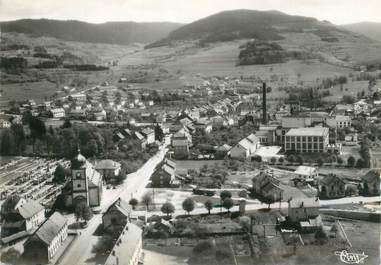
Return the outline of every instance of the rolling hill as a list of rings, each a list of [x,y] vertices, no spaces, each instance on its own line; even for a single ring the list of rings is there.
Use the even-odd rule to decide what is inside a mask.
[[[342,25],[340,27],[354,32],[360,34],[364,35],[372,39],[379,41],[381,41],[381,23],[373,22],[362,22],[358,23]]]
[[[181,26],[182,24],[166,22],[148,22],[144,23],[128,22],[110,22],[99,24],[95,24],[72,20],[64,21],[60,20],[40,19],[23,19],[14,21],[0,22],[0,28],[2,32],[9,32],[24,33],[34,37],[53,37],[69,41],[97,43],[119,44],[124,45],[138,42],[143,43],[148,43],[153,42],[166,36],[172,31]]]
[[[224,11],[207,17],[181,27],[173,31],[165,38],[147,46],[147,48],[170,44],[175,41],[184,40],[197,39],[204,43],[208,43],[222,41],[228,41],[232,40],[253,38],[263,40],[280,40],[284,38],[281,34],[292,32],[298,33],[303,32],[313,32],[320,37],[329,40],[334,40],[331,31],[344,31],[327,22],[321,22],[314,18],[288,15],[278,11],[235,10],[230,11]]]

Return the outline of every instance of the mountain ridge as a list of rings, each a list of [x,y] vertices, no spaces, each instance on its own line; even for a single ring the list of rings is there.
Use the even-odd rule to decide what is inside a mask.
[[[11,21],[0,22],[0,28],[2,32],[9,32],[24,33],[36,37],[53,37],[69,41],[74,41],[96,43],[104,43],[125,45],[137,42],[144,43],[149,43],[164,37],[173,30],[181,26],[183,24],[168,22],[137,22],[129,21],[123,22],[113,21],[96,24],[77,20],[62,20],[44,19],[23,19]]]
[[[370,22],[364,21],[362,22],[354,23],[341,25],[338,27],[360,34],[364,35],[372,39],[379,41],[381,41],[381,22]]]
[[[199,39],[203,42],[210,42],[230,40],[242,38],[254,38],[262,40],[278,40],[283,39],[282,32],[302,32],[306,30],[314,29],[320,33],[328,30],[343,31],[343,30],[328,22],[320,21],[315,18],[291,15],[276,10],[262,11],[243,9],[232,10],[223,11],[182,26],[169,33],[168,37],[162,39],[147,46],[147,48],[169,44],[173,41],[191,39]]]

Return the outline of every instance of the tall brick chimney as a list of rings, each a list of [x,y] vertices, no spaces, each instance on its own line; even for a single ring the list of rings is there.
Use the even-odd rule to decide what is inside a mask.
[[[262,122],[263,124],[267,124],[267,114],[266,97],[266,84],[264,81],[262,91],[263,96],[262,94]]]

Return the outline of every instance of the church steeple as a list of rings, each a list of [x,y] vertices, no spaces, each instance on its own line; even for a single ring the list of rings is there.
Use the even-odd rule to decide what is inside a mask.
[[[71,160],[71,168],[73,169],[77,169],[81,167],[85,164],[87,160],[86,159],[81,153],[79,146],[78,147],[78,152],[76,156]]]

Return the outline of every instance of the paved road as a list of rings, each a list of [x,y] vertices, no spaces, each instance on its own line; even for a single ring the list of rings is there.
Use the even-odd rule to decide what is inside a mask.
[[[348,197],[339,199],[331,200],[320,200],[320,205],[323,207],[333,205],[352,204],[367,203],[380,202],[381,200],[380,196],[368,197],[363,197],[359,196],[357,197]],[[246,208],[246,212],[250,212],[265,208],[268,208],[268,204],[262,203],[257,200],[247,200]],[[277,202],[270,205],[270,209],[280,209],[278,208],[287,209],[288,207],[288,202]],[[199,205],[191,212],[191,215],[205,214],[207,211],[203,206]],[[184,210],[178,207],[172,215],[173,218],[177,216],[187,214]],[[146,214],[149,216],[156,215],[160,215],[164,214],[158,210],[156,211],[150,211]],[[221,208],[213,208],[210,213],[217,213],[221,212]],[[229,210],[232,211],[237,211],[239,210],[238,206],[235,206]],[[223,207],[222,211],[227,211]],[[239,200],[239,198],[234,198],[235,200]]]
[[[151,175],[155,169],[156,165],[162,161],[168,149],[164,146],[162,146],[157,154],[149,160],[136,172],[128,175],[128,176],[122,187],[116,190],[106,190],[107,197],[104,195],[102,206],[102,210],[105,211],[114,201],[120,197],[128,201],[131,197],[131,194],[138,199],[145,193],[145,187],[148,183]],[[102,221],[102,214],[96,214],[89,223],[89,226],[84,230],[82,232],[65,253],[57,265],[67,265],[98,264],[94,258],[96,254],[91,252],[99,238],[93,235],[95,231]],[[167,139],[165,144],[169,144],[169,139]]]

